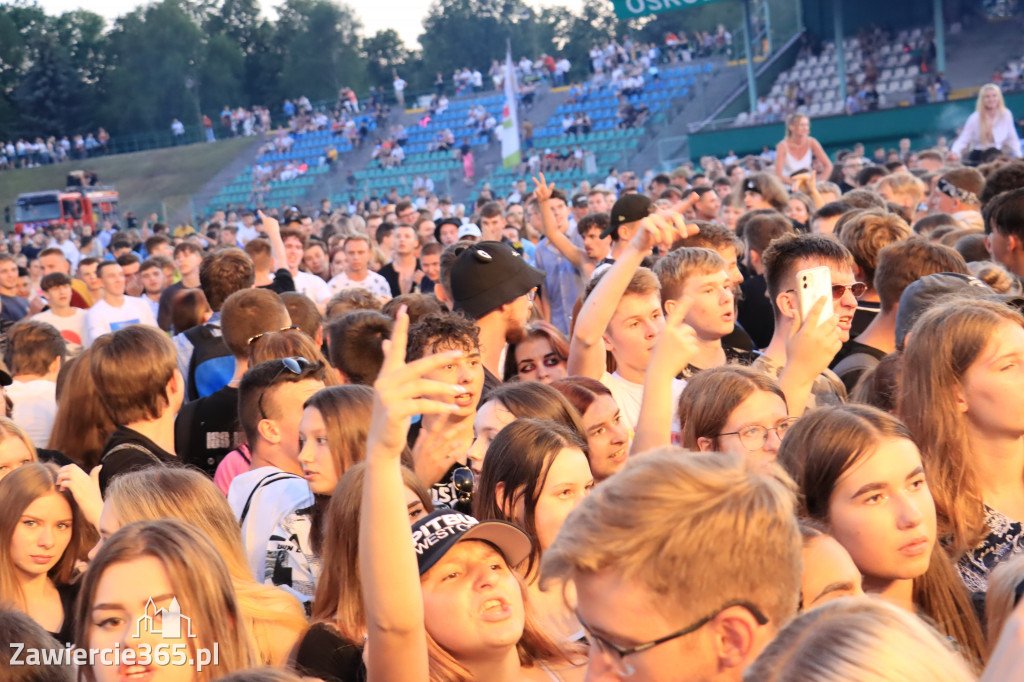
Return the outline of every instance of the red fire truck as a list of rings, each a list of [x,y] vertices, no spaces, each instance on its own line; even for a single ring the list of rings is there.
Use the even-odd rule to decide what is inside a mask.
[[[63,190],[52,190],[19,194],[15,206],[15,232],[20,235],[26,228],[43,229],[61,225],[70,230],[83,225],[89,225],[95,229],[105,220],[118,221],[120,217],[118,210],[119,194],[113,187],[93,185],[89,186],[72,185]],[[77,179],[74,173],[69,175],[69,183]]]

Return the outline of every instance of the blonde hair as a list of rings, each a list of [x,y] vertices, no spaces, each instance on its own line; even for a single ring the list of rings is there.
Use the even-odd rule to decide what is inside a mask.
[[[744,673],[743,681],[750,682],[929,682],[936,680],[947,682],[974,682],[975,677],[947,640],[914,615],[881,599],[866,597],[849,597],[830,602],[806,612],[783,629]]]
[[[974,465],[964,417],[957,403],[957,392],[966,372],[986,347],[996,327],[1006,322],[1024,326],[1024,317],[1004,304],[989,301],[955,299],[930,309],[915,324],[906,345],[897,411],[918,444],[931,482],[930,486],[938,514],[940,536],[951,536],[950,551],[955,560],[974,548],[987,532],[983,499]]]
[[[1016,593],[1017,587],[1024,579],[1024,555],[1018,554],[1011,556],[997,565],[992,571],[988,578],[985,602],[985,612],[990,656],[999,641],[1001,632],[1010,616],[1016,608]]]
[[[272,650],[280,648],[281,643],[272,641],[271,630],[290,629],[296,638],[307,624],[303,607],[296,599],[278,588],[256,582],[252,577],[243,548],[238,524],[224,497],[212,482],[200,472],[182,468],[154,467],[125,474],[113,480],[105,496],[121,524],[170,518],[188,522],[210,540],[223,560],[238,599],[239,609],[246,620],[261,662],[267,664],[281,663],[283,659],[273,661]]]
[[[217,549],[210,540],[192,526],[176,519],[163,519],[157,521],[133,523],[122,528],[102,544],[83,580],[76,608],[74,641],[83,647],[89,647],[93,620],[91,616],[98,586],[106,570],[114,565],[149,557],[156,559],[162,563],[183,613],[188,613],[197,637],[185,640],[193,656],[197,648],[211,649],[217,643],[220,653],[220,662],[195,673],[194,682],[210,682],[230,673],[255,665],[257,660],[226,566]],[[80,669],[80,677],[88,682],[96,682],[90,665]]]
[[[980,138],[982,140],[994,139],[992,132],[992,124],[985,115],[985,110],[983,101],[986,93],[992,91],[997,93],[999,101],[999,106],[995,116],[1002,116],[1006,108],[1002,92],[998,85],[989,83],[982,86],[979,91],[975,110],[978,115],[978,119]]]
[[[682,297],[686,282],[692,275],[709,275],[725,270],[727,266],[724,260],[719,253],[709,248],[693,247],[683,247],[672,251],[654,264],[653,271],[660,282],[663,305],[666,300],[677,300]]]
[[[630,459],[620,471],[596,488],[567,518],[553,545],[543,554],[541,569],[541,587],[550,581],[606,571],[620,572],[623,580],[634,580],[658,596],[660,603],[673,613],[705,614],[721,607],[724,599],[745,600],[759,607],[769,618],[772,628],[777,629],[796,614],[800,595],[802,542],[796,520],[794,487],[786,474],[774,466],[769,473],[733,454],[697,455],[671,446]]]
[[[33,462],[38,461],[38,455],[36,447],[29,436],[21,427],[8,417],[0,416],[0,443],[10,438],[15,438],[21,441],[29,452]]]
[[[927,191],[927,187],[923,181],[908,172],[902,171],[881,177],[875,184],[875,189],[879,190],[883,187],[888,187],[894,196],[906,198],[908,207],[915,208],[923,201]]]
[[[793,113],[786,117],[785,126],[785,139],[788,140],[793,136],[793,130],[799,122],[800,120],[805,119],[810,123],[810,119],[807,115],[800,113]]]

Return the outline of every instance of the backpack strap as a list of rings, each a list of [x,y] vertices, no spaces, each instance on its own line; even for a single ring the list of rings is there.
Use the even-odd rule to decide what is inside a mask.
[[[255,495],[261,488],[274,482],[291,478],[300,478],[296,475],[284,472],[274,472],[262,478],[252,490],[244,506],[239,518],[239,526],[242,526],[244,523]]]

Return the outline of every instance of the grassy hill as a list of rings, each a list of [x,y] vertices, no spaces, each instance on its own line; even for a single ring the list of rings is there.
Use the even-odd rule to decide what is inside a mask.
[[[117,155],[34,168],[0,172],[0,207],[9,206],[13,206],[19,193],[57,189],[65,187],[66,174],[71,170],[84,169],[96,172],[102,185],[112,185],[119,191],[121,212],[134,211],[139,218],[156,211],[162,219],[166,219],[178,209],[187,205],[190,197],[215,175],[253,143],[254,138],[238,138],[221,141],[214,144],[198,144]]]

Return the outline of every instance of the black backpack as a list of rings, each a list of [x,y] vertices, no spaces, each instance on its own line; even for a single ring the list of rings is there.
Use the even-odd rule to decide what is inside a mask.
[[[193,344],[193,350],[188,369],[187,386],[187,400],[194,400],[211,394],[227,385],[233,377],[235,368],[235,360],[220,335],[214,334],[213,330],[220,328],[215,323],[196,326],[184,332],[185,337]]]

